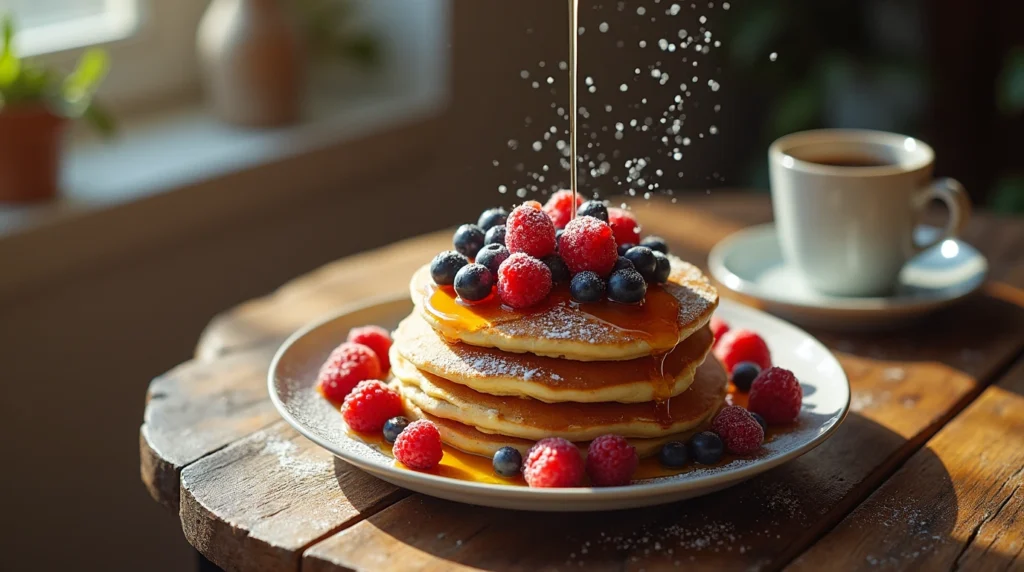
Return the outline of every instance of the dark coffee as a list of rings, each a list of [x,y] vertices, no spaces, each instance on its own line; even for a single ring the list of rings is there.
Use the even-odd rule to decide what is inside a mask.
[[[890,165],[894,163],[876,157],[851,155],[835,155],[833,156],[811,157],[804,158],[806,161],[828,166],[845,167],[877,167]]]

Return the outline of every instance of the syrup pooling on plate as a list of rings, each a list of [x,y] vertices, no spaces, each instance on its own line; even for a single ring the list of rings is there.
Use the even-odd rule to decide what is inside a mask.
[[[432,470],[422,472],[464,481],[487,484],[500,484],[527,487],[526,481],[521,476],[510,478],[501,477],[494,473],[491,459],[486,457],[465,452],[444,443],[443,448],[444,454],[439,466]],[[633,478],[633,484],[649,479],[660,478],[684,475],[691,472],[725,466],[737,460],[756,458],[756,456],[740,456],[726,452],[718,463],[707,465],[698,464],[692,461],[682,468],[668,468],[661,465],[656,454],[641,459]],[[351,437],[374,447],[389,457],[393,457],[391,446],[380,437],[349,432]],[[798,423],[789,426],[771,427],[765,435],[764,443],[769,443],[774,439],[798,429]],[[746,394],[737,391],[730,385],[726,399],[728,403],[737,404],[746,401]],[[406,470],[413,470],[405,467],[395,460],[395,466]],[[582,486],[590,486],[585,480]]]
[[[446,326],[464,331],[475,331],[497,324],[513,322],[527,315],[543,312],[557,306],[568,307],[591,316],[613,326],[623,332],[645,340],[655,352],[660,354],[670,352],[677,344],[680,336],[679,313],[679,300],[659,285],[649,285],[644,302],[637,304],[624,304],[608,301],[579,304],[571,300],[568,289],[565,285],[556,286],[545,300],[535,306],[522,310],[516,310],[502,304],[496,295],[476,304],[464,303],[451,288],[429,284],[424,299],[425,311]]]

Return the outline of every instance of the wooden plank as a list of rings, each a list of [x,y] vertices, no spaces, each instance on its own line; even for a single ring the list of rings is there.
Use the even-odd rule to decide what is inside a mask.
[[[911,333],[833,339],[847,347],[840,357],[853,386],[853,413],[829,441],[805,456],[732,489],[680,504],[601,515],[534,515],[464,506],[444,501],[411,497],[309,549],[304,558],[304,567],[324,569],[372,567],[377,554],[401,557],[391,569],[443,569],[451,564],[507,570],[552,569],[574,564],[590,569],[655,569],[680,563],[690,569],[776,569],[793,559],[850,511],[964,405],[1024,347],[1024,309],[990,297],[981,297],[937,317]]]
[[[154,499],[176,511],[178,507],[179,475],[183,467],[196,460],[280,419],[267,396],[266,374],[275,346],[260,346],[213,362],[187,362],[155,379],[149,387],[143,425],[140,430],[141,475],[144,483]]]
[[[791,570],[862,569],[878,566],[909,570],[1024,570],[1024,390],[1024,360],[998,385],[991,387],[946,426],[858,508],[793,564]]]
[[[408,282],[413,271],[430,260],[440,251],[451,248],[451,230],[446,230],[396,243],[392,245],[339,260],[290,282],[270,296],[245,303],[216,317],[204,331],[197,346],[196,355],[198,359],[209,360],[231,352],[265,343],[279,343],[298,328],[340,307],[373,298],[408,293]]]
[[[186,467],[181,474],[181,518],[186,539],[211,561],[228,570],[265,571],[297,570],[302,549],[324,536],[351,524],[405,496],[406,492],[373,477],[333,457],[330,453],[307,440],[281,421]]]

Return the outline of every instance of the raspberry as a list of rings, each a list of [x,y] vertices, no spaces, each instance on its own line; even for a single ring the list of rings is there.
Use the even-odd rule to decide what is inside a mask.
[[[380,363],[382,376],[386,376],[390,369],[389,352],[392,342],[389,331],[379,326],[373,325],[368,325],[350,330],[347,339],[348,342],[363,344],[371,349],[376,355]]]
[[[754,332],[744,329],[728,330],[721,338],[716,340],[714,351],[715,356],[720,360],[727,372],[731,373],[734,367],[741,362],[752,362],[763,370],[771,367],[771,358],[769,349],[763,339]]]
[[[641,227],[632,213],[623,209],[613,207],[609,209],[609,223],[612,229],[617,244],[639,244]]]
[[[550,218],[542,211],[539,203],[535,201],[528,201],[513,210],[506,223],[506,232],[505,243],[510,252],[528,254],[536,258],[542,258],[555,251],[555,228]]]
[[[522,253],[513,254],[500,265],[498,271],[498,293],[503,303],[517,309],[533,306],[548,296],[552,287],[552,277],[550,269],[542,261]]]
[[[710,321],[710,328],[713,334],[714,346],[712,347],[717,347],[719,341],[725,333],[729,331],[730,329],[729,325],[723,320],[714,315]]]
[[[529,486],[546,488],[559,487],[571,487],[579,485],[584,475],[584,464],[578,448],[566,439],[555,437],[540,440],[529,449],[523,468],[523,475]]]
[[[794,374],[790,371],[779,367],[772,367],[761,372],[752,385],[749,393],[748,404],[751,410],[761,415],[768,424],[787,424],[795,421],[800,411],[802,403],[802,389]]]
[[[574,275],[586,271],[592,271],[605,278],[612,271],[618,258],[616,243],[611,227],[598,219],[591,217],[578,217],[569,223],[561,237],[559,248],[559,252],[569,268]]]
[[[564,228],[573,217],[573,213],[581,206],[583,202],[582,197],[577,196],[575,202],[573,200],[573,194],[571,190],[561,190],[552,195],[543,207],[544,212],[549,216],[556,229]]]
[[[347,342],[337,347],[330,355],[319,371],[317,386],[320,393],[333,402],[340,403],[359,382],[369,379],[377,379],[382,377],[381,363],[372,349],[362,344]]]
[[[409,468],[419,470],[430,470],[438,465],[443,455],[442,444],[440,434],[436,426],[431,421],[423,419],[412,422],[399,434],[394,443],[392,451],[396,459]]]
[[[746,409],[736,406],[726,406],[717,414],[712,423],[712,430],[720,436],[727,450],[733,453],[743,455],[753,453],[759,449],[764,438],[764,432],[761,426]]]
[[[621,486],[629,484],[638,465],[639,461],[636,450],[624,437],[617,435],[604,435],[595,439],[590,443],[586,460],[586,471],[592,484],[596,486]]]
[[[376,433],[381,431],[386,421],[403,413],[402,401],[399,395],[379,380],[367,380],[361,382],[345,397],[341,411],[343,418],[352,430],[362,433]]]

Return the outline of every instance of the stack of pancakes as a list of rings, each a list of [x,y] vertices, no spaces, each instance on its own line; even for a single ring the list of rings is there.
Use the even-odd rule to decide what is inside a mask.
[[[713,341],[708,322],[718,303],[717,293],[699,269],[672,256],[672,272],[669,283],[648,294],[648,302],[657,294],[669,300],[670,315],[654,317],[669,324],[670,339],[655,339],[643,328],[625,328],[600,318],[564,298],[522,312],[486,311],[484,306],[469,310],[453,303],[454,294],[433,284],[427,266],[414,273],[410,288],[415,310],[398,326],[390,354],[394,387],[402,394],[410,417],[431,419],[438,427],[444,443],[463,451],[489,457],[502,446],[512,446],[524,453],[536,440],[559,436],[584,446],[591,438],[610,433],[626,436],[636,447],[640,456],[654,455],[664,442],[686,439],[717,411],[725,398],[727,378],[722,366],[709,355]],[[448,312],[438,310],[438,296],[446,299]]]

